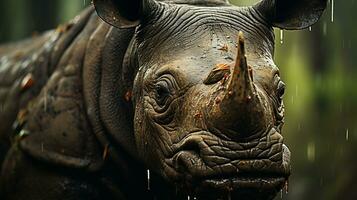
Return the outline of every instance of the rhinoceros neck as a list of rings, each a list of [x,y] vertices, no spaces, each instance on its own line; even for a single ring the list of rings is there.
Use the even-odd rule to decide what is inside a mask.
[[[84,67],[95,68],[97,72],[96,83],[97,96],[95,109],[97,114],[93,116],[94,113],[88,113],[89,118],[98,117],[94,123],[97,128],[100,127],[102,130],[95,133],[102,144],[109,147],[109,156],[113,157],[114,165],[108,167],[114,169],[113,174],[118,174],[120,178],[119,188],[130,197],[129,199],[163,199],[176,199],[175,187],[169,184],[160,176],[152,172],[148,180],[147,170],[139,159],[136,147],[133,126],[134,119],[133,107],[131,99],[132,87],[138,68],[137,47],[135,29],[118,29],[111,27],[107,31],[100,55],[100,61],[98,65],[89,65],[85,64]],[[99,41],[102,38],[98,37]],[[148,187],[148,181],[150,182]]]
[[[116,29],[103,22],[101,22],[92,34],[91,39],[88,43],[83,63],[83,92],[87,115],[92,131],[103,148],[103,155],[105,154],[108,161],[106,167],[111,169],[108,175],[114,174],[120,177],[119,186],[123,193],[130,193],[130,187],[135,188],[139,191],[143,188],[140,186],[145,179],[145,175],[141,174],[146,171],[142,166],[137,156],[133,130],[133,118],[132,105],[130,99],[131,85],[135,72],[134,61],[135,51],[133,45],[134,29]]]

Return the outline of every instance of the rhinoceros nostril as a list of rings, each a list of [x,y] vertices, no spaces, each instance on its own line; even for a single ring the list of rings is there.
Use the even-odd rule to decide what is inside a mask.
[[[196,174],[198,175],[197,171],[195,170],[197,165],[202,165],[202,162],[198,154],[194,151],[181,151],[175,155],[173,159],[173,164],[177,171],[183,174],[190,175]],[[188,178],[192,178],[190,177],[185,177]]]
[[[200,149],[198,145],[195,141],[189,140],[188,141],[183,143],[183,145],[177,150],[179,151],[174,157],[174,164],[177,169],[178,170],[182,172],[182,171],[186,171],[190,169],[189,168],[197,163],[197,158],[199,158],[200,153]]]
[[[178,144],[177,145],[176,149],[176,153],[173,157],[172,161],[174,166],[176,170],[183,174],[190,176],[186,178],[190,179],[192,175],[197,176],[204,176],[207,171],[207,167],[202,157],[203,148],[205,148],[204,142],[202,137],[204,136],[200,135],[189,135],[188,137],[184,139]]]

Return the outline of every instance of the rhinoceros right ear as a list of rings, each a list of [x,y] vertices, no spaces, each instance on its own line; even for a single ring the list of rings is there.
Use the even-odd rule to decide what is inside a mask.
[[[120,28],[129,28],[134,27],[140,24],[140,22],[145,16],[149,14],[156,4],[155,0],[92,0],[98,15],[105,21],[115,27]]]
[[[327,3],[327,0],[263,0],[254,6],[274,27],[293,30],[306,28],[314,24],[318,21],[326,7]]]

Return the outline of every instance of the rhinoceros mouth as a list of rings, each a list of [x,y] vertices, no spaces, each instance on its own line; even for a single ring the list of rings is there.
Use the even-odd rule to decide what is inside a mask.
[[[221,199],[219,198],[228,199],[230,198],[235,199],[253,199],[268,199],[274,197],[276,193],[282,189],[287,182],[288,177],[282,174],[281,175],[277,174],[248,174],[241,174],[237,176],[225,177],[210,178],[202,180],[198,183],[195,190],[195,194],[206,199]]]
[[[259,140],[250,144],[240,144],[229,141],[225,141],[208,132],[202,131],[191,134],[183,139],[180,143],[175,146],[176,151],[173,157],[166,162],[176,173],[172,179],[190,193],[208,199],[217,199],[221,198],[225,199],[227,194],[238,197],[242,198],[242,195],[251,199],[270,199],[274,197],[278,191],[282,189],[290,174],[290,152],[287,147],[283,144],[279,132],[275,131],[270,131],[272,140],[266,139]],[[230,151],[231,154],[223,155]],[[240,150],[241,146],[244,150]]]
[[[225,190],[232,190],[242,188],[249,188],[262,190],[267,189],[273,189],[278,187],[285,183],[287,179],[287,177],[283,175],[275,174],[261,174],[263,175],[252,174],[246,173],[248,174],[241,174],[235,177],[233,176],[222,177],[210,178],[201,181],[201,186],[203,187],[207,187]]]

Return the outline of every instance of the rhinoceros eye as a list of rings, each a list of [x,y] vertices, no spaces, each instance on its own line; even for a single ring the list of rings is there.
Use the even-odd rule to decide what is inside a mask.
[[[157,104],[161,106],[165,105],[165,104],[167,100],[170,95],[170,91],[168,82],[164,80],[160,81],[155,84],[155,96]]]

